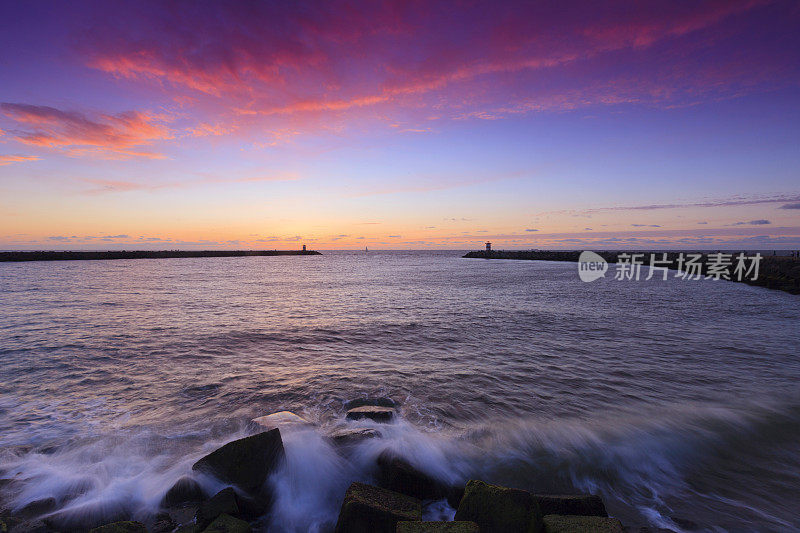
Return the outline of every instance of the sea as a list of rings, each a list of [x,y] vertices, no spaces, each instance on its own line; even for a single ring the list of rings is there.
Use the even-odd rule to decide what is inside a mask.
[[[579,280],[576,263],[470,259],[452,251],[329,251],[317,256],[158,259],[0,263],[0,479],[0,506],[19,510],[32,501],[55,498],[55,511],[97,520],[122,514],[151,523],[166,490],[199,458],[228,441],[253,433],[252,418],[288,409],[311,424],[282,430],[287,460],[269,480],[275,495],[272,513],[256,526],[266,532],[331,532],[349,483],[374,479],[376,456],[388,449],[443,483],[462,484],[473,478],[539,493],[597,493],[611,514],[630,527],[663,527],[678,531],[799,531],[800,515],[800,296],[726,281],[666,279],[614,280],[612,274],[588,284]],[[382,396],[400,404],[395,422],[345,421],[346,401]],[[343,454],[326,436],[345,427],[373,427],[381,434]],[[445,501],[426,502],[425,517],[451,520],[455,512]],[[202,478],[207,491],[220,489],[219,481]]]

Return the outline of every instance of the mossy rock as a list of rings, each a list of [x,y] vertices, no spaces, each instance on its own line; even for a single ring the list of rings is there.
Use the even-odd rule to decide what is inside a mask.
[[[522,490],[498,486],[475,480],[470,480],[467,484],[462,498],[455,516],[456,521],[472,521],[478,524],[481,533],[505,533],[509,532],[532,533],[539,533],[543,529],[541,513],[538,506],[529,492]]]
[[[283,461],[285,454],[279,429],[275,428],[271,430],[230,442],[206,456],[202,458],[193,465],[193,470],[209,473],[224,482],[236,485],[250,493],[257,493],[261,491],[267,478]]]
[[[539,506],[542,515],[566,515],[595,516],[608,517],[602,498],[596,495],[552,495],[534,494],[533,497]]]
[[[408,521],[404,521],[397,524],[396,533],[479,533],[478,525],[474,522],[466,521],[453,521],[449,522],[439,521],[420,521],[416,522]]]
[[[394,533],[398,522],[403,521],[419,521],[421,517],[421,503],[418,499],[384,489],[356,482],[349,487],[344,499],[336,526],[336,533]]]
[[[237,496],[233,488],[229,487],[219,492],[199,507],[196,514],[196,522],[202,528],[207,526],[218,517],[223,514],[232,515],[239,515],[239,508]]]
[[[251,527],[249,523],[226,514],[222,514],[215,519],[202,533],[251,533]]]
[[[147,529],[144,524],[136,521],[119,521],[91,529],[89,533],[147,533]]]
[[[614,518],[595,516],[576,516],[546,515],[543,520],[545,527],[545,533],[623,533],[624,530],[620,521]]]

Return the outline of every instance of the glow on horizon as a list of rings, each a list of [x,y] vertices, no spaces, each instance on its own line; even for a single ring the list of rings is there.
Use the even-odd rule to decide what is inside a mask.
[[[226,248],[394,248],[477,248],[488,239],[498,248],[800,248],[800,9],[796,2],[760,0],[696,2],[439,3],[379,2],[203,2],[3,3],[0,18],[0,249]]]

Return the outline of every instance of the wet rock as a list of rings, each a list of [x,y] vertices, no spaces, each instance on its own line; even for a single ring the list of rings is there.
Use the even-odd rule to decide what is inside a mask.
[[[261,491],[269,474],[275,470],[284,459],[285,454],[279,429],[274,429],[230,442],[196,462],[193,466],[193,470],[209,473],[224,482],[236,485],[250,493],[257,493]]]
[[[285,427],[304,427],[309,426],[312,424],[305,419],[289,411],[283,411],[256,418],[251,421],[262,429],[271,429]]]
[[[251,533],[251,527],[249,523],[226,514],[222,514],[213,521],[202,533]]]
[[[193,522],[199,508],[199,505],[193,504],[187,504],[186,506],[175,508],[171,508],[167,510],[167,513],[173,522],[179,525],[185,525]]]
[[[537,533],[542,530],[542,517],[538,506],[529,492],[522,490],[503,487],[488,484],[481,481],[470,480],[465,487],[465,492],[455,515],[455,521],[473,521],[477,523],[482,533],[526,532]]]
[[[543,533],[584,533],[588,532],[599,533],[623,533],[622,525],[619,520],[612,518],[596,516],[572,516],[546,515],[543,520],[545,528]]]
[[[52,511],[56,508],[56,501],[54,498],[50,497],[31,502],[26,505],[14,513],[14,514],[23,518],[30,518],[43,515]]]
[[[376,398],[361,398],[355,399],[345,402],[344,407],[345,410],[349,410],[360,407],[368,406],[372,406],[392,408],[396,408],[399,404],[388,397],[380,397]]]
[[[336,526],[335,533],[394,533],[398,522],[403,521],[419,521],[421,517],[421,503],[418,499],[384,489],[356,482],[349,487],[344,499]]]
[[[163,512],[156,514],[155,521],[151,530],[151,533],[168,533],[173,531],[178,525],[172,518],[169,513]]]
[[[691,520],[679,517],[671,517],[671,519],[676,525],[685,530],[694,531],[702,529],[698,524]]]
[[[378,422],[385,423],[389,422],[394,418],[395,412],[393,408],[374,406],[363,406],[351,409],[347,411],[346,418],[348,420],[356,420],[369,419]]]
[[[240,514],[237,496],[233,488],[229,487],[222,490],[200,506],[196,515],[196,522],[202,528],[204,528],[222,514],[235,515]]]
[[[144,524],[134,521],[121,521],[101,526],[90,530],[90,533],[147,533],[147,529]]]
[[[413,466],[405,460],[385,450],[377,459],[379,470],[379,484],[387,489],[414,497],[423,500],[436,500],[446,497],[448,493],[448,487]]]
[[[426,521],[414,522],[408,521],[406,522],[398,522],[396,530],[397,533],[479,533],[478,525],[474,522],[464,521],[438,522]]]
[[[161,507],[178,507],[193,503],[200,503],[206,499],[205,495],[198,482],[191,478],[184,476],[177,480],[167,492],[161,502]]]
[[[534,494],[533,498],[539,506],[542,515],[566,515],[597,516],[606,517],[608,516],[602,499],[596,495],[550,495]]]
[[[348,429],[337,431],[329,436],[336,445],[344,446],[353,445],[368,439],[375,438],[380,438],[380,433],[374,429],[368,428],[360,428],[356,429]]]
[[[460,503],[463,498],[465,491],[465,486],[454,486],[449,488],[446,498],[448,503],[452,508],[457,509]]]
[[[51,527],[43,521],[39,520],[34,520],[30,521],[23,521],[15,523],[9,530],[9,533],[53,533],[58,530]]]

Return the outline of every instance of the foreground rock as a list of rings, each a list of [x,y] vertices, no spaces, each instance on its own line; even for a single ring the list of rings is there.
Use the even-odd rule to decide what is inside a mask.
[[[161,507],[178,507],[203,502],[206,498],[205,494],[197,481],[189,477],[184,476],[177,480],[167,492],[161,502]]]
[[[147,533],[147,529],[144,524],[134,521],[120,521],[91,529],[89,533]]]
[[[417,469],[405,460],[386,450],[378,457],[377,461],[379,468],[379,484],[387,489],[414,497],[423,500],[438,500],[448,496],[449,490],[447,486]]]
[[[345,496],[335,530],[336,533],[394,533],[399,521],[419,521],[421,517],[421,503],[418,499],[384,489],[356,482],[349,487]]]
[[[392,408],[396,408],[399,404],[392,399],[385,397],[380,397],[376,398],[358,398],[345,402],[344,407],[345,410],[349,410],[360,407],[367,406],[374,406]]]
[[[196,523],[202,528],[206,527],[218,517],[223,514],[231,515],[235,516],[240,514],[240,510],[237,496],[233,488],[230,487],[222,490],[200,506],[196,514]]]
[[[191,469],[211,474],[223,482],[233,484],[249,493],[256,494],[261,492],[268,475],[274,471],[284,459],[285,454],[279,429],[274,429],[230,442],[196,462]]]
[[[311,425],[311,423],[298,415],[289,411],[283,411],[252,419],[254,424],[265,430],[284,427],[306,427]]]
[[[534,494],[533,497],[540,509],[542,515],[571,515],[608,517],[608,515],[602,500],[598,495],[550,495]]]
[[[537,533],[542,530],[543,525],[541,512],[531,493],[523,490],[502,487],[488,484],[481,481],[471,480],[466,485],[465,492],[455,515],[455,521],[472,521],[478,524],[481,533],[504,533],[508,532]]]
[[[545,533],[623,533],[622,525],[619,520],[612,518],[596,516],[570,516],[548,515],[543,518],[545,529]]]
[[[222,514],[213,521],[202,533],[251,533],[251,527],[249,523],[226,514]]]
[[[422,521],[418,522],[410,522],[398,522],[396,530],[397,533],[479,533],[479,528],[477,524],[473,522],[463,521],[441,522]]]
[[[346,418],[348,420],[356,420],[369,419],[376,422],[385,423],[391,422],[393,419],[395,414],[395,410],[389,407],[371,406],[364,406],[353,408],[347,411]]]
[[[342,446],[346,446],[353,445],[368,439],[375,438],[380,438],[380,433],[374,429],[368,428],[358,428],[354,429],[346,429],[334,432],[330,436],[334,444]]]

